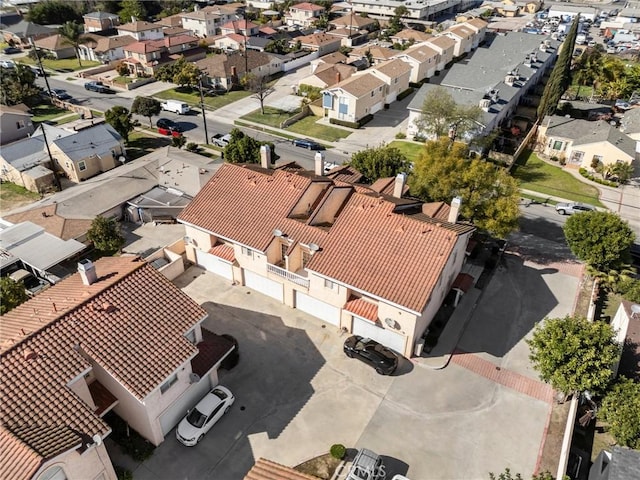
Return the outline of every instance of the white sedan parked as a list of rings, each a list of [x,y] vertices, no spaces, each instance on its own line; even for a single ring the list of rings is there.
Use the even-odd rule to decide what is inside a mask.
[[[223,415],[229,410],[235,399],[230,390],[223,386],[218,385],[205,396],[187,415],[179,424],[176,430],[176,436],[177,440],[186,446],[194,446],[201,441],[204,436]]]

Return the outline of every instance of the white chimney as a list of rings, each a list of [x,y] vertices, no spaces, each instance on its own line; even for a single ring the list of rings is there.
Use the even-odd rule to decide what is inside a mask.
[[[324,175],[324,171],[325,157],[323,153],[319,151],[317,151],[315,155],[315,174],[318,176],[322,176]]]
[[[404,173],[398,173],[395,179],[394,184],[393,196],[397,198],[402,198],[403,193],[406,182],[406,174]]]
[[[462,203],[462,197],[457,196],[452,199],[448,219],[448,223],[456,223],[458,219],[459,215],[460,208]]]
[[[271,167],[271,156],[270,147],[267,145],[262,145],[260,148],[260,152],[261,166],[266,169],[272,168]]]
[[[135,23],[137,20],[138,19],[134,16],[131,16],[131,23]]]
[[[81,277],[82,281],[84,285],[91,285],[97,281],[97,275],[94,264],[91,260],[87,259],[83,259],[78,262],[78,271]]]

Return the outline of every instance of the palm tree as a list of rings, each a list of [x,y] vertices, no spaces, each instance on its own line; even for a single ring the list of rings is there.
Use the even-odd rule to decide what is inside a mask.
[[[623,184],[627,182],[631,178],[632,178],[635,172],[634,166],[630,163],[622,162],[617,162],[613,168],[613,173],[617,178],[619,182]]]
[[[59,33],[64,39],[64,43],[68,44],[74,48],[78,62],[80,67],[82,67],[79,51],[79,45],[84,43],[82,36],[84,32],[83,26],[75,21],[66,21],[63,25],[59,27]]]

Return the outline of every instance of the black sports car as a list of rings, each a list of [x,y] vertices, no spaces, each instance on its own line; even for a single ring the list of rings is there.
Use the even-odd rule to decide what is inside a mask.
[[[391,374],[396,370],[398,362],[398,355],[386,347],[373,340],[356,335],[348,338],[345,342],[343,348],[346,355],[351,358],[357,358],[373,367],[379,375],[387,375]]]

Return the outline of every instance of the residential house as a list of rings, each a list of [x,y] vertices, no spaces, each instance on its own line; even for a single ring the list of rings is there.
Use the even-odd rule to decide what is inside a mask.
[[[237,18],[235,14],[227,11],[223,11],[219,6],[211,6],[200,9],[196,4],[193,11],[179,14],[182,19],[182,27],[191,31],[198,37],[203,38],[217,35],[221,26],[226,23]]]
[[[212,45],[218,48],[224,50],[228,50],[235,51],[244,50],[246,42],[248,44],[248,39],[242,35],[235,33],[226,34],[214,37],[209,37],[215,39]],[[247,48],[249,47],[247,44]]]
[[[313,34],[307,35],[295,38],[290,42],[293,44],[300,42],[301,48],[314,52],[318,52],[319,56],[321,56],[338,51],[341,45],[341,39],[326,33],[315,33]]]
[[[157,40],[131,43],[124,48],[125,56],[124,63],[128,65],[131,72],[140,75],[153,75],[160,67],[174,63],[182,57],[191,62],[196,61],[205,57],[206,53],[205,49],[199,46],[200,39],[191,35],[178,35],[174,36],[167,36]]]
[[[46,52],[57,59],[61,59],[74,58],[76,55],[74,47],[69,42],[66,38],[59,34],[55,34],[42,38],[35,41],[35,46],[41,50]]]
[[[640,108],[632,108],[624,112],[620,124],[620,131],[624,133],[634,140],[640,141]]]
[[[395,101],[398,95],[408,89],[412,67],[407,63],[399,59],[392,59],[377,65],[366,71],[385,81],[385,103],[389,104]]]
[[[83,16],[85,33],[98,32],[113,29],[120,25],[120,19],[118,15],[112,13],[100,11],[91,12]]]
[[[479,106],[484,112],[477,125],[478,129],[469,134],[487,135],[496,128],[510,128],[513,114],[521,101],[527,101],[527,96],[542,80],[554,63],[560,42],[545,37],[518,32],[511,32],[505,35],[496,36],[489,45],[481,46],[465,63],[456,63],[449,69],[441,80],[440,85],[424,84],[409,104],[409,121],[407,133],[410,137],[419,133],[415,120],[421,115],[422,105],[427,92],[435,88],[444,88],[455,100],[458,104]],[[436,39],[452,40],[445,36],[427,41],[430,47]],[[469,141],[470,136],[462,140]],[[530,119],[531,123],[536,119]]]
[[[264,458],[259,458],[251,469],[244,478],[244,480],[257,480],[276,479],[299,480],[316,480],[317,477],[303,473],[290,467],[285,466]]]
[[[231,34],[233,33],[248,37],[259,34],[259,25],[245,19],[241,20],[233,20],[224,24],[220,28],[220,33],[223,35]]]
[[[106,37],[93,34],[85,34],[83,43],[79,45],[79,53],[82,60],[98,61],[106,64],[107,63],[125,58],[125,53],[124,48],[131,44],[136,42],[134,37],[127,35]]]
[[[179,217],[186,229],[188,258],[210,271],[307,313],[337,328],[374,339],[408,357],[412,356],[417,342],[434,317],[462,267],[472,226],[433,220],[422,213],[420,202],[381,195],[367,188],[334,181],[320,175],[325,171],[321,153],[316,156],[316,176],[281,170],[272,170],[251,165],[224,164]],[[403,191],[405,176],[399,175],[397,191]],[[371,73],[360,76],[360,81],[377,80]],[[268,154],[262,164],[268,164]]]
[[[362,72],[362,74],[351,77],[322,91],[322,103],[325,117],[356,123],[368,115],[372,115],[383,108],[385,103],[385,81],[371,73]]]
[[[6,42],[13,42],[24,46],[31,45],[32,42],[58,33],[56,28],[40,25],[24,20],[22,20],[17,23],[13,23],[9,25],[4,24],[0,25],[0,32]]]
[[[520,12],[520,8],[517,4],[505,3],[501,2],[501,3],[496,4],[495,10],[498,15],[506,18],[510,18],[517,17]]]
[[[588,480],[625,480],[640,477],[640,451],[627,448],[615,445],[609,450],[602,450],[598,455],[589,470]]]
[[[550,157],[554,156],[565,159],[568,168],[584,168],[593,172],[595,163],[605,166],[610,166],[619,163],[632,163],[636,158],[636,149],[637,141],[620,131],[605,120],[592,121],[569,118],[561,116],[546,116],[541,123],[537,135],[538,143],[542,149],[542,153]]]
[[[325,55],[316,59],[310,61],[311,73],[312,73],[319,67],[324,64],[328,64],[347,63],[347,56],[339,52],[333,52],[333,53]]]
[[[125,56],[123,63],[127,65],[131,74],[136,74],[141,76],[146,75],[153,75],[155,67],[158,67],[163,53],[165,51],[164,46],[160,45],[152,41],[136,41],[123,47]]]
[[[456,44],[454,40],[445,35],[440,35],[442,36],[434,37],[426,41],[426,44],[431,48],[437,51],[439,55],[439,61],[436,66],[436,70],[439,71],[445,70],[448,64],[453,61]]]
[[[164,37],[162,25],[157,24],[144,21],[139,21],[137,20],[117,27],[118,35],[128,35],[133,37],[138,41],[158,40]]]
[[[269,77],[282,70],[282,60],[276,56],[253,50],[246,50],[246,58],[244,53],[234,53],[215,55],[205,58],[196,62],[196,66],[205,74],[207,84],[213,87],[219,88],[230,89],[233,85],[237,85],[247,72],[257,77]]]
[[[472,44],[472,49],[475,50],[480,44],[484,42],[486,34],[488,24],[489,23],[480,18],[474,18],[462,23],[467,27],[471,29],[475,32],[474,38]]]
[[[357,71],[356,67],[342,63],[337,63],[333,64],[329,63],[322,63],[314,69],[312,74],[299,80],[298,85],[307,85],[321,88],[325,88],[333,86],[342,81],[351,77]]]
[[[308,2],[303,2],[291,6],[289,10],[284,17],[285,23],[288,25],[295,25],[303,27],[311,27],[320,17],[324,10],[322,6]]]
[[[409,28],[406,28],[389,37],[391,41],[398,44],[403,45],[410,43],[420,43],[432,38],[433,35],[423,32]]]
[[[640,354],[640,314],[636,311],[638,307],[626,300],[622,300],[611,323],[613,328],[616,333],[616,341],[621,347],[620,357],[613,369],[614,377],[623,376],[636,381],[640,381],[640,364],[637,362]]]
[[[33,133],[35,128],[31,120],[32,115],[17,106],[15,107],[3,106],[0,110],[0,145],[4,145],[27,137]]]
[[[192,36],[194,34],[190,30],[183,28],[180,26],[169,26],[171,27],[167,27],[163,28],[163,33],[164,37],[172,37],[182,35],[188,35]]]
[[[78,264],[78,272],[3,315],[0,341],[3,370],[3,414],[0,429],[0,450],[11,453],[0,464],[0,476],[5,480],[56,478],[77,479],[97,478],[116,480],[116,475],[103,442],[112,430],[102,417],[112,409],[132,428],[155,445],[159,445],[189,409],[217,382],[217,366],[235,348],[232,342],[203,328],[202,324],[208,316],[207,312],[150,265],[135,256],[102,257],[94,263],[85,259]],[[125,338],[127,348],[113,348]]]
[[[351,13],[352,14],[343,15],[332,20],[328,23],[335,29],[345,29],[355,33],[361,31],[372,32],[379,28],[378,21],[372,18],[364,17]]]
[[[534,14],[538,12],[542,8],[544,4],[544,0],[528,0],[520,3],[520,7],[522,12],[530,14]],[[507,0],[510,1],[515,1],[513,0]]]
[[[476,31],[472,29],[464,24],[456,24],[443,31],[442,35],[445,35],[454,40],[455,44],[453,53],[454,57],[459,57],[472,51]]]
[[[348,54],[349,61],[367,59],[371,61],[369,67],[391,59],[399,52],[396,50],[376,45],[370,45],[372,46],[367,46],[355,48],[350,52]]]
[[[174,27],[183,28],[183,22],[181,14],[177,14],[171,15],[158,20],[155,24],[161,25],[165,29]],[[191,33],[196,33],[191,31],[187,29]]]
[[[411,65],[410,82],[417,83],[434,76],[436,72],[436,68],[439,62],[439,53],[431,47],[426,42],[409,48],[397,54],[394,58],[397,58]]]

